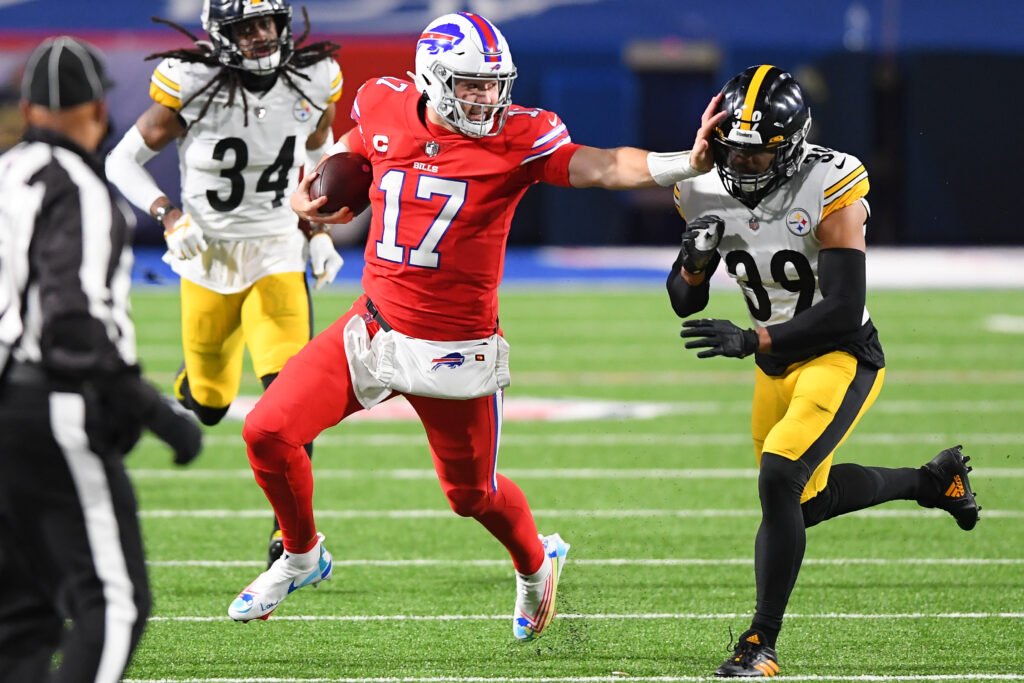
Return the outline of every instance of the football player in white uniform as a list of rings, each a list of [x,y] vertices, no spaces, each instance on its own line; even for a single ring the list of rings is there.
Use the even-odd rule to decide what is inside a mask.
[[[328,233],[314,231],[308,242],[286,200],[298,184],[299,167],[311,168],[332,142],[331,127],[344,80],[334,55],[338,45],[322,42],[301,46],[310,28],[297,41],[293,38],[290,5],[284,0],[206,0],[201,19],[210,41],[201,41],[181,27],[168,23],[193,39],[195,47],[152,56],[161,59],[149,84],[152,103],[107,158],[106,173],[128,199],[161,221],[168,249],[164,258],[180,276],[183,366],[175,382],[175,396],[207,425],[218,424],[237,395],[242,373],[243,345],[248,346],[256,374],[266,388],[285,364],[311,337],[312,319],[305,270],[308,257],[318,286],[333,280],[342,264]],[[172,140],[178,145],[182,208],[175,207],[143,166]],[[276,521],[269,548],[271,563],[283,550]]]
[[[733,654],[718,668],[715,675],[728,677],[775,676],[779,671],[775,645],[805,549],[805,528],[837,516],[892,500],[905,499],[948,511],[965,531],[974,528],[980,511],[967,478],[969,468],[959,446],[946,449],[921,468],[888,469],[845,463],[832,466],[833,454],[874,401],[884,381],[884,358],[878,335],[865,306],[865,228],[868,217],[868,173],[853,155],[806,144],[812,116],[800,86],[791,75],[771,65],[752,66],[731,79],[722,90],[721,110],[728,113],[711,138],[717,172],[675,184],[677,210],[688,223],[681,251],[666,282],[674,311],[684,319],[704,309],[709,299],[709,278],[722,261],[743,292],[754,328],[745,330],[726,320],[702,319],[684,321],[682,335],[700,356],[756,357],[752,426],[762,518],[755,545],[756,609],[750,629],[742,634]]]

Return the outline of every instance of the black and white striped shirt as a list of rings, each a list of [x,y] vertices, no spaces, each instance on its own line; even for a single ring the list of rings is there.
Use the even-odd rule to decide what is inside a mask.
[[[31,128],[19,144],[0,157],[0,369],[12,361],[40,365],[53,377],[74,381],[119,373],[136,364],[135,330],[130,317],[129,292],[132,263],[131,240],[134,219],[127,207],[110,192],[99,160],[55,131]]]

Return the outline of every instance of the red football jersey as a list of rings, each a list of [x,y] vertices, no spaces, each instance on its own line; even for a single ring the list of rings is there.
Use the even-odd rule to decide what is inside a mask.
[[[412,83],[394,77],[368,80],[357,93],[352,112],[358,134],[349,135],[353,152],[366,156],[372,162],[374,179],[370,192],[372,219],[366,249],[362,286],[389,323],[400,332],[424,339],[453,340],[487,337],[496,330],[498,311],[497,290],[502,277],[506,244],[514,209],[530,185],[539,182],[568,186],[568,162],[578,145],[572,144],[566,127],[555,113],[512,105],[505,127],[497,137],[471,138],[422,120],[417,108],[420,97]]]

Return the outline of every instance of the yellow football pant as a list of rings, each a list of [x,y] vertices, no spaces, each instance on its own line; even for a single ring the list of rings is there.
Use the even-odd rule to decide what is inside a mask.
[[[181,315],[185,373],[176,379],[175,389],[180,398],[181,381],[187,376],[191,395],[198,404],[210,408],[226,408],[237,396],[241,380],[244,346],[248,347],[254,370],[258,378],[279,372],[287,360],[300,350],[312,337],[310,301],[304,273],[292,272],[270,275],[262,278],[244,291],[224,295],[181,278]]]
[[[756,372],[752,414],[752,434],[757,462],[760,467],[762,453],[769,452],[793,460],[803,460],[813,472],[801,496],[802,504],[825,488],[835,451],[846,439],[863,415],[874,402],[883,384],[884,369],[875,370],[858,363],[855,357],[845,352],[836,351],[789,367],[783,376],[768,376],[758,368]]]

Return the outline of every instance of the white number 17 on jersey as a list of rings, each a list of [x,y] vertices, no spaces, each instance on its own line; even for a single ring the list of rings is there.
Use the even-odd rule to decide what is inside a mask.
[[[419,175],[416,187],[416,198],[429,201],[435,196],[446,197],[445,201],[418,245],[409,251],[408,260],[409,265],[430,268],[438,268],[439,256],[436,248],[464,203],[468,184],[467,182],[426,175]],[[385,197],[385,205],[382,218],[383,228],[381,238],[376,244],[376,254],[378,258],[397,263],[406,263],[405,248],[397,244],[398,230],[401,210],[400,199],[407,172],[393,169],[383,175],[379,186]]]

